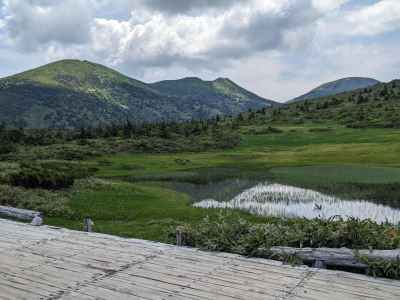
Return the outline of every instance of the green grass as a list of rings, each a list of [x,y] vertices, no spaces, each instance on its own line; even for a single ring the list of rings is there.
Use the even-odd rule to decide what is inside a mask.
[[[333,165],[329,166],[315,166],[274,168],[270,172],[278,178],[292,180],[298,182],[310,182],[315,183],[326,182],[328,181],[333,184],[338,183],[352,183],[375,184],[396,183],[400,182],[400,168],[376,167],[352,166],[338,166]]]
[[[55,217],[47,219],[48,224],[68,227],[73,229],[82,230],[82,221],[85,216],[89,216],[95,221],[95,230],[99,232],[158,241],[167,241],[167,231],[181,224],[189,222],[193,224],[201,220],[208,215],[215,216],[219,212],[193,208],[187,195],[173,191],[161,183],[138,183],[134,184],[116,181],[100,181],[96,180],[92,183],[85,183],[74,190],[69,206],[74,215],[72,219]],[[262,219],[244,214],[240,214],[248,219],[255,220]]]
[[[328,132],[315,132],[306,127],[297,127],[296,132],[292,132],[293,127],[283,127],[284,132],[265,135],[243,135],[241,144],[238,148],[231,150],[196,153],[166,154],[119,154],[100,158],[90,162],[99,169],[98,176],[103,177],[124,177],[128,176],[139,179],[182,179],[207,174],[206,170],[218,170],[229,171],[232,176],[243,173],[258,172],[265,173],[270,169],[276,167],[286,167],[320,165],[376,167],[380,166],[391,167],[400,167],[400,130],[374,129],[363,130],[347,129],[338,127]],[[371,169],[370,172],[376,172],[379,178],[381,169]],[[183,159],[188,162],[181,165],[176,159]]]

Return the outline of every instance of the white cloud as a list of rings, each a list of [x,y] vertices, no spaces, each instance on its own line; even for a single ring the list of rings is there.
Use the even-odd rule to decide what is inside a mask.
[[[6,20],[6,25],[11,39],[23,50],[31,51],[37,48],[42,48],[52,42],[58,42],[66,45],[84,43],[88,40],[90,27],[92,19],[90,1],[80,0],[67,0],[56,2],[45,0],[30,1],[18,0],[7,0],[5,8]]]
[[[313,5],[319,10],[323,12],[326,12],[340,8],[342,5],[350,1],[351,0],[313,0]]]
[[[310,25],[318,18],[309,1],[266,1],[254,0],[241,5],[235,5],[223,12],[216,14],[184,15],[167,15],[160,13],[149,13],[145,11],[133,11],[130,19],[126,21],[110,20],[97,18],[92,29],[92,46],[94,51],[114,65],[126,63],[138,66],[165,66],[183,62],[191,67],[200,64],[205,68],[209,65],[213,67],[219,64],[223,65],[228,60],[250,55],[259,51],[274,50],[284,47],[289,49],[304,45],[297,36],[306,37],[299,34],[301,30],[309,35],[311,29]]]
[[[346,19],[350,26],[348,28],[352,34],[359,35],[375,35],[383,33],[389,31],[400,29],[400,0],[383,0],[373,5],[369,6],[357,11],[354,11],[348,15]]]
[[[397,42],[379,39],[381,34],[400,29],[400,0],[382,0],[377,2],[354,0],[136,0],[0,0],[0,69],[0,76],[62,58],[75,58],[88,59],[114,67],[134,77],[150,81],[188,76],[200,76],[210,79],[221,76],[230,77],[247,87],[269,98],[284,99],[296,96],[319,83],[348,75],[371,76],[386,79],[396,76],[400,61],[395,53],[400,47],[400,34]]]

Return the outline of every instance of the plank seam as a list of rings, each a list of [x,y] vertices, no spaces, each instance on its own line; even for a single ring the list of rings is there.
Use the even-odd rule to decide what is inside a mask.
[[[122,272],[134,266],[137,266],[145,263],[157,257],[156,255],[152,255],[145,258],[143,261],[130,263],[127,264],[122,266],[116,270],[103,270],[104,274],[92,276],[94,277],[91,280],[83,282],[78,282],[76,286],[72,288],[66,290],[62,290],[57,293],[46,298],[46,300],[57,300],[61,299],[65,296],[70,295],[70,294],[79,292],[82,289],[104,279],[106,279],[114,276],[121,272]]]
[[[298,283],[287,292],[286,295],[283,296],[282,300],[287,300],[291,299],[296,296],[297,296],[296,291],[299,288],[305,285],[307,281],[311,280],[311,278],[317,274],[317,271],[310,269],[311,270],[307,270],[303,277],[300,279]]]

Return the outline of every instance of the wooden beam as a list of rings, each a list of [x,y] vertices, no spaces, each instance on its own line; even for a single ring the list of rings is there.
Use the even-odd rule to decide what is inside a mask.
[[[310,263],[316,266],[337,266],[359,268],[364,269],[368,267],[365,263],[359,261],[359,257],[365,257],[371,260],[376,260],[395,261],[400,258],[400,249],[390,250],[354,250],[346,248],[303,248],[281,247],[273,247],[269,250],[275,255],[288,255],[297,257],[301,259],[306,263]]]
[[[39,212],[30,210],[16,208],[5,206],[0,206],[0,216],[2,215],[4,216],[13,218],[21,220],[26,220],[31,221],[35,216],[35,215],[39,214]]]

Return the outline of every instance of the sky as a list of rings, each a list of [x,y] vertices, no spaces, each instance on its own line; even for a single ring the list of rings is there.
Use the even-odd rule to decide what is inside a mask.
[[[106,65],[134,78],[147,82],[196,76],[206,80],[212,80],[218,77],[228,77],[240,85],[266,98],[281,101],[291,99],[325,82],[351,76],[372,77],[382,81],[388,81],[400,77],[400,0],[0,0],[0,78],[54,61],[67,58],[84,59]]]

